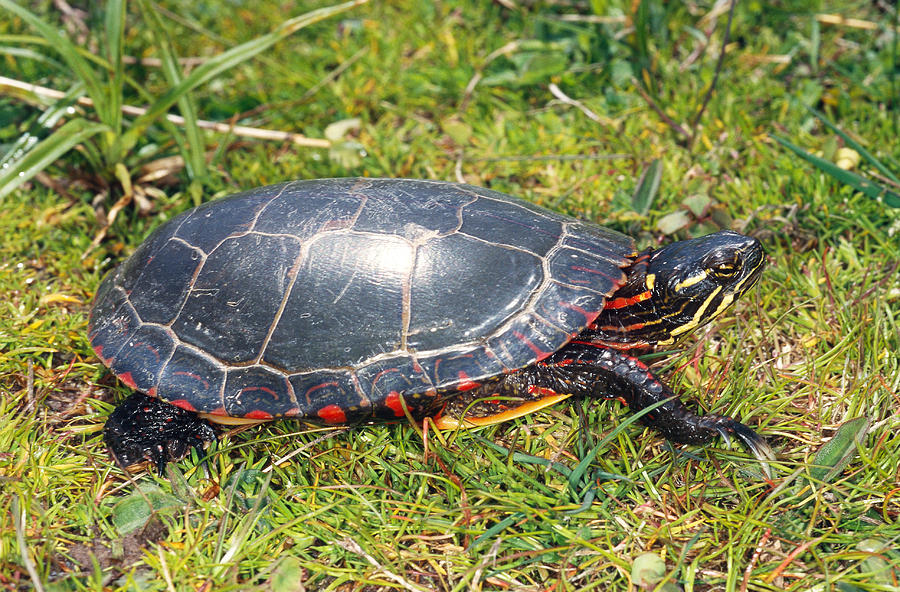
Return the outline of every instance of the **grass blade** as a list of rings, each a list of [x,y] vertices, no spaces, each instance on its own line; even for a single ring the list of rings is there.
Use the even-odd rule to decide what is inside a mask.
[[[11,0],[0,0],[0,7],[15,14],[38,31],[47,41],[50,47],[55,49],[84,85],[87,93],[93,101],[98,114],[108,113],[107,98],[103,91],[103,86],[96,74],[87,61],[82,56],[78,48],[64,36],[57,32],[56,28],[41,19],[33,13]]]
[[[842,169],[830,161],[812,155],[784,138],[773,135],[771,137],[783,146],[789,149],[802,158],[842,183],[849,186],[874,199],[879,200],[891,207],[900,208],[900,194],[891,191],[855,173]]]
[[[654,159],[643,172],[632,197],[632,209],[639,214],[643,216],[647,215],[658,192],[660,186],[662,173],[662,164],[660,159]]]
[[[198,118],[196,104],[190,92],[185,92],[177,101],[179,110],[184,120],[184,130],[188,142],[178,141],[190,179],[206,176],[206,163],[204,151],[204,143],[197,122]],[[142,12],[145,16],[149,25],[159,51],[162,64],[162,70],[170,86],[175,87],[182,83],[183,77],[170,36],[157,11],[145,0],[139,0]]]
[[[147,112],[135,120],[133,126],[122,137],[123,150],[129,150],[152,123],[164,115],[172,105],[193,89],[211,80],[221,73],[253,57],[302,28],[366,3],[369,0],[352,0],[335,6],[318,9],[288,20],[283,23],[274,31],[245,43],[214,57],[198,67],[178,85],[171,89],[150,106]],[[9,0],[0,0],[1,3]]]
[[[100,120],[106,122],[113,130],[116,138],[121,133],[122,115],[124,67],[123,59],[124,31],[126,11],[125,0],[107,0],[105,7],[105,36],[107,59],[112,67],[112,75],[106,82],[108,103],[104,106],[107,110],[106,114],[98,113]],[[118,154],[113,154],[111,160],[118,163]]]
[[[33,124],[29,126],[29,130],[23,132],[17,138],[0,157],[0,166],[16,161],[35,145],[46,135],[50,134],[62,118],[68,115],[68,109],[74,104],[76,100],[84,91],[83,85],[77,83],[68,93],[42,111]],[[27,101],[40,104],[42,99],[34,94],[11,87],[5,87],[0,80],[0,91],[7,95],[20,97]]]
[[[50,136],[33,147],[24,157],[0,172],[0,199],[22,185],[53,162],[63,154],[88,138],[98,133],[111,131],[107,125],[80,118],[69,121],[63,125]]]
[[[582,458],[578,464],[572,471],[568,478],[570,490],[577,496],[582,487],[582,484],[590,480],[585,478],[589,465],[593,462],[600,450],[604,449],[608,444],[627,428],[632,424],[640,420],[643,416],[653,412],[653,411],[669,402],[669,399],[664,399],[630,415],[619,423],[605,436],[598,441],[588,453]],[[628,479],[621,476],[619,477],[623,479]]]
[[[900,185],[900,180],[894,175],[892,171],[885,166],[862,146],[846,133],[831,122],[821,113],[811,107],[806,107],[814,116],[845,141],[846,145],[858,152],[864,158],[885,177]]]

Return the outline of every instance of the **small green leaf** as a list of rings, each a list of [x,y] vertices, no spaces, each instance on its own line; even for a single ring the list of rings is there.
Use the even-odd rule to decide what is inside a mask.
[[[702,194],[695,194],[685,198],[682,202],[683,205],[688,208],[695,217],[700,218],[704,216],[712,202],[712,200],[708,195]]]
[[[833,161],[836,159],[834,157],[838,149],[837,137],[833,136],[829,136],[823,144],[822,151],[822,158],[829,161]]]
[[[634,211],[643,216],[648,213],[657,194],[660,185],[662,173],[662,164],[660,159],[654,159],[643,172],[639,180],[631,200],[632,208]]]
[[[836,432],[833,438],[823,445],[816,454],[813,461],[813,465],[810,469],[810,474],[814,483],[827,482],[844,469],[855,453],[857,444],[861,443],[869,427],[869,420],[863,416],[843,423]]]
[[[525,55],[526,59],[521,62],[519,70],[520,78],[519,85],[530,85],[548,79],[552,76],[564,72],[568,64],[568,58],[564,53],[555,51],[549,52],[533,52]]]
[[[717,207],[713,207],[710,216],[713,222],[721,229],[731,229],[734,221],[726,208],[719,206]]]
[[[464,122],[454,117],[445,120],[442,124],[443,131],[458,145],[463,145],[467,144],[472,135],[472,128]]]
[[[679,210],[663,216],[658,222],[656,226],[659,231],[668,236],[675,234],[678,231],[688,227],[692,220],[690,214],[684,210]]]
[[[173,496],[164,492],[155,486],[143,486],[141,491],[137,491],[119,501],[112,509],[111,519],[118,532],[123,535],[130,533],[146,525],[154,513],[177,510],[185,504]]]
[[[234,504],[242,510],[249,510],[255,507],[264,507],[268,501],[266,490],[267,480],[271,478],[263,471],[256,469],[244,469],[231,475],[224,485],[225,489],[234,490]]]
[[[547,43],[535,40],[524,40],[519,46],[520,51],[507,56],[513,67],[500,70],[483,78],[481,84],[485,86],[507,85],[517,87],[527,86],[543,82],[553,76],[565,72],[569,64],[569,59],[566,51],[565,44],[553,43]]]
[[[286,556],[279,559],[269,579],[267,589],[273,592],[302,592],[306,589],[303,583],[304,579],[304,571],[301,562],[297,557]]]
[[[666,566],[664,561],[655,553],[648,552],[637,556],[632,563],[631,576],[632,583],[637,586],[645,588],[651,588],[661,581],[666,576]]]
[[[329,150],[329,158],[344,168],[351,169],[360,166],[362,162],[362,156],[365,152],[363,145],[355,140],[344,140],[345,136],[351,131],[359,129],[362,121],[358,118],[351,118],[334,122],[328,125],[324,131],[325,138],[331,141],[332,145]]]
[[[896,583],[896,579],[900,574],[900,566],[893,555],[892,550],[886,542],[871,538],[860,541],[856,547],[859,551],[872,554],[861,561],[860,568],[861,572],[869,575],[874,583],[882,584],[887,590]]]

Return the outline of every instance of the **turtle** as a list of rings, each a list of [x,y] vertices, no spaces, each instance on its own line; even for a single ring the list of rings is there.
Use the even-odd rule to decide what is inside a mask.
[[[89,340],[98,357],[133,393],[108,416],[103,437],[114,461],[123,468],[149,460],[162,475],[163,467],[216,439],[211,423],[245,423],[289,419],[331,425],[432,419],[438,429],[471,428],[516,418],[570,397],[619,400],[641,415],[642,422],[672,442],[697,446],[733,435],[760,460],[772,459],[772,449],[758,432],[728,416],[692,412],[636,355],[652,347],[670,345],[721,314],[757,282],[764,265],[764,250],[757,239],[727,230],[638,252],[631,237],[591,222],[569,217],[495,190],[450,182],[408,179],[338,178],[295,181],[252,189],[200,205],[165,222],[99,284],[90,315]]]

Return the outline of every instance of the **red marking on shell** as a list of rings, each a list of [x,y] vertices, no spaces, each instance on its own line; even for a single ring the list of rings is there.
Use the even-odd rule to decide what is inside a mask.
[[[95,345],[97,346],[92,346],[94,351],[97,356],[105,366],[109,367],[113,362],[115,357],[104,357],[102,351],[103,353],[104,345]]]
[[[640,302],[650,299],[652,295],[649,290],[630,297],[621,297],[607,301],[605,308],[614,309],[618,309],[628,307]]]
[[[373,386],[376,385],[381,378],[390,373],[399,372],[399,369],[395,368],[387,368],[377,373],[371,381]]]
[[[262,391],[269,395],[271,395],[273,399],[278,400],[278,393],[272,389],[267,387],[259,386],[253,386],[249,387],[246,387],[241,390],[241,394],[256,391]]]
[[[594,318],[599,315],[599,311],[597,312],[590,312],[585,309],[570,302],[561,300],[557,302],[561,307],[570,309],[577,312],[587,318],[592,320]]]
[[[150,344],[143,342],[138,342],[134,344],[134,348],[140,347],[150,351],[154,356],[158,363],[160,359],[160,355],[158,350]]]
[[[129,387],[133,389],[137,389],[138,388],[130,372],[125,372],[118,375],[119,380]]]
[[[147,390],[147,395],[152,397],[156,397],[157,395],[157,387],[155,386]]]
[[[458,376],[461,382],[456,388],[460,391],[468,391],[481,386],[481,383],[476,382],[471,380],[471,378],[463,371],[459,371]]]
[[[537,361],[540,361],[548,357],[555,352],[547,352],[542,350],[530,340],[523,334],[517,331],[514,331],[513,334],[517,339],[523,343],[537,355]]]
[[[215,409],[208,412],[206,412],[210,415],[213,415],[226,417],[230,416],[223,406]]]
[[[586,321],[585,327],[592,328],[595,321],[600,315],[601,311],[590,311],[566,301],[559,301],[559,305],[563,307],[568,308],[577,312],[585,317]],[[571,337],[573,339],[580,335],[581,331],[572,334]]]
[[[204,379],[200,376],[196,374],[190,372],[184,371],[175,371],[172,375],[179,376],[185,376],[189,378],[195,379],[203,384],[204,390],[209,390],[210,386],[209,382]]]
[[[337,387],[338,383],[334,381],[328,381],[330,382],[325,382],[314,386],[307,389],[305,395],[308,403],[312,400],[310,398],[311,394],[320,389],[325,388],[330,386]]]
[[[396,391],[391,391],[388,395],[385,400],[385,405],[392,410],[396,417],[402,417],[404,413],[403,407],[400,394]]]
[[[337,405],[328,405],[319,410],[317,414],[324,422],[331,424],[337,424],[346,423],[346,415],[343,409]]]
[[[600,275],[613,279],[609,275],[597,269],[590,268],[582,266],[572,266],[569,268],[576,271],[580,271]]]
[[[252,419],[269,420],[273,418],[271,414],[264,411],[258,410],[254,410],[245,414],[244,417]]]
[[[171,404],[178,407],[191,412],[196,412],[196,409],[191,403],[184,399],[168,401]]]

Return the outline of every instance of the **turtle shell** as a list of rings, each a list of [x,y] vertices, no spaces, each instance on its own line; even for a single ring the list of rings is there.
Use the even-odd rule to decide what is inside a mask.
[[[446,397],[498,375],[523,368],[556,352],[596,318],[608,297],[625,281],[623,270],[635,253],[631,238],[599,226],[559,215],[505,194],[472,186],[436,181],[347,178],[288,182],[243,192],[193,208],[161,226],[125,262],[107,276],[99,287],[91,314],[90,341],[97,354],[125,384],[183,408],[214,415],[259,419],[292,417],[337,423],[403,416],[405,407],[417,415],[430,412]]]

